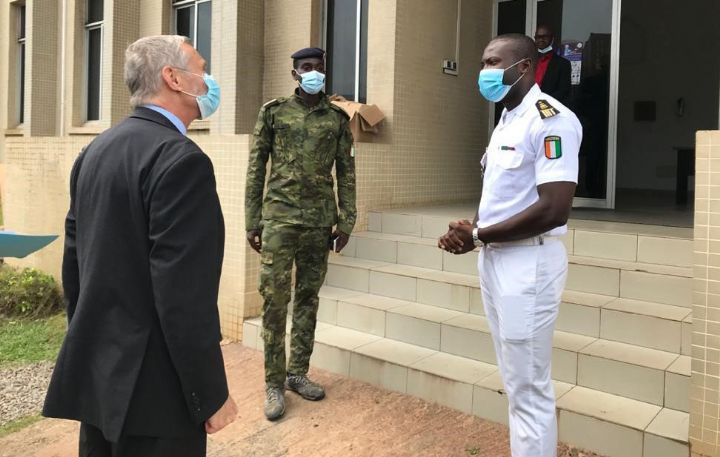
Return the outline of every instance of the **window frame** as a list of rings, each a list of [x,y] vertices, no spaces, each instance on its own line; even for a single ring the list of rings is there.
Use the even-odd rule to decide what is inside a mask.
[[[104,57],[103,46],[105,37],[104,22],[105,18],[103,13],[102,20],[92,22],[88,22],[89,10],[90,12],[89,3],[94,0],[85,0],[85,15],[83,23],[84,49],[84,60],[83,64],[84,68],[84,89],[83,118],[86,123],[92,123],[102,121],[103,93],[102,85],[103,81],[103,65]],[[100,30],[99,43],[100,53],[97,65],[99,69],[98,76],[97,114],[97,119],[89,119],[90,97],[90,33],[97,30]]]
[[[352,101],[365,103],[367,100],[367,65],[363,75],[361,70],[362,54],[362,46],[363,38],[366,38],[368,33],[368,25],[369,17],[363,24],[363,4],[365,1],[369,12],[369,0],[356,0],[355,40],[354,80],[353,88],[354,94]],[[330,30],[329,17],[330,0],[323,0],[322,17],[322,38],[323,48],[327,50],[329,42],[331,38]],[[365,93],[361,94],[360,87],[363,76],[365,80]],[[367,64],[367,57],[368,47],[365,46],[365,60]]]
[[[15,14],[17,19],[16,26],[16,51],[17,55],[15,56],[17,68],[16,73],[17,97],[16,101],[17,105],[15,109],[15,117],[18,127],[22,126],[24,123],[25,94],[26,84],[27,44],[27,11],[25,3],[15,5]]]
[[[210,3],[212,6],[212,0],[171,0],[171,6],[172,10],[171,21],[172,19],[171,29],[174,34],[178,34],[177,29],[177,14],[178,10],[192,8],[194,11],[193,15],[192,34],[191,40],[193,48],[197,49],[198,43],[198,37],[199,5],[206,3]],[[208,59],[208,56],[202,56],[211,62],[208,66],[212,66],[212,51]],[[210,38],[210,44],[212,41],[212,32]]]

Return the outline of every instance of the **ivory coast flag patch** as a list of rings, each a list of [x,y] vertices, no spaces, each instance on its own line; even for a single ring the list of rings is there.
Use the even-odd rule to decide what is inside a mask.
[[[548,136],[544,138],[545,151],[545,155],[547,159],[557,159],[562,157],[561,137],[557,136]]]

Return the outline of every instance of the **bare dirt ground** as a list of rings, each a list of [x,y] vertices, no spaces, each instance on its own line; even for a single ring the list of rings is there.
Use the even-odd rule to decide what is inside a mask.
[[[321,370],[311,370],[311,377],[326,386],[327,398],[319,403],[307,402],[289,391],[286,397],[287,410],[284,418],[276,423],[266,421],[261,410],[264,397],[262,355],[237,343],[224,346],[226,365],[232,394],[238,405],[241,414],[235,423],[208,439],[208,457],[247,457],[324,456],[393,457],[416,456],[463,457],[468,456],[505,457],[510,455],[507,430],[504,426],[496,424],[409,396],[391,392]],[[68,457],[77,455],[77,424],[73,422],[47,419],[0,439],[0,457]],[[600,457],[561,444],[558,457]]]

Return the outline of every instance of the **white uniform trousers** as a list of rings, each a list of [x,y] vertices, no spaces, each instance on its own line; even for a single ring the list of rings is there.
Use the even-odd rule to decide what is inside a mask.
[[[556,238],[546,239],[542,245],[519,245],[511,243],[485,246],[479,254],[478,265],[485,311],[493,337],[498,365],[509,401],[510,442],[513,457],[555,457],[557,442],[556,402],[551,377],[551,363],[553,332],[567,275],[567,255],[564,244]]]

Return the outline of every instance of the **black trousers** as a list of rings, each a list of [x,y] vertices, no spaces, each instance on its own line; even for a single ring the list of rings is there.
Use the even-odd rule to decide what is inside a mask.
[[[166,438],[135,436],[121,436],[117,443],[106,441],[100,429],[82,422],[79,435],[79,457],[206,457],[207,434],[202,433],[186,438]]]

